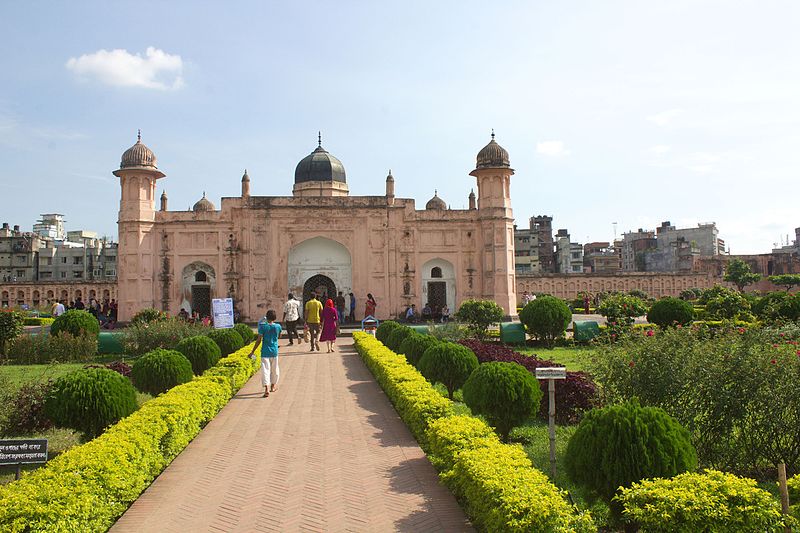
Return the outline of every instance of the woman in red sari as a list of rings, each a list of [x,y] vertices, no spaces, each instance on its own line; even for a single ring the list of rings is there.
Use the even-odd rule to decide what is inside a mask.
[[[327,352],[329,353],[336,350],[334,349],[339,318],[332,299],[327,299],[325,306],[321,314],[322,329],[319,340],[327,342]]]

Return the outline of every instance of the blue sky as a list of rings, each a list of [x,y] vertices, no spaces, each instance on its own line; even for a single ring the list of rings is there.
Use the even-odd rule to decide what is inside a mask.
[[[656,226],[665,219],[681,227],[714,220],[733,253],[765,253],[800,224],[797,206],[800,139],[800,3],[731,1],[477,2],[140,2],[4,2],[0,8],[3,82],[0,86],[0,219],[29,229],[41,212],[64,212],[69,229],[89,229],[115,236],[120,186],[111,173],[141,127],[144,142],[157,154],[171,209],[187,209],[205,192],[218,207],[220,197],[239,195],[242,170],[249,169],[253,195],[290,195],[296,163],[315,148],[317,131],[322,130],[323,146],[344,162],[351,195],[383,195],[385,175],[392,168],[398,196],[415,198],[421,208],[436,190],[454,208],[466,207],[476,155],[494,128],[517,173],[512,180],[512,203],[519,226],[538,213],[554,216],[554,228],[567,228],[577,242],[612,240],[615,233]]]

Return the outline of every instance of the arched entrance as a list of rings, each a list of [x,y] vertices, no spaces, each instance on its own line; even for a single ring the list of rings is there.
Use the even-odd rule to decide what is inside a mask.
[[[434,315],[438,315],[445,304],[451,311],[455,308],[456,292],[455,272],[452,263],[443,259],[437,258],[426,262],[422,268],[422,290],[423,300],[421,304],[429,303],[433,311]]]
[[[207,264],[199,261],[191,263],[182,269],[182,297],[181,307],[191,314],[193,311],[197,311],[202,317],[211,315],[211,300],[214,296],[215,282],[216,281],[214,268]]]
[[[336,294],[337,289],[335,284],[329,277],[319,274],[313,276],[306,281],[303,287],[303,306],[309,300],[311,299],[312,293],[316,295],[319,300],[324,304],[325,300],[329,298],[333,298]]]
[[[288,290],[296,295],[303,294],[303,303],[309,296],[311,291],[319,289],[332,298],[342,291],[345,295],[352,291],[352,266],[350,253],[346,247],[337,241],[322,237],[316,237],[300,242],[291,249],[288,256],[287,283]]]

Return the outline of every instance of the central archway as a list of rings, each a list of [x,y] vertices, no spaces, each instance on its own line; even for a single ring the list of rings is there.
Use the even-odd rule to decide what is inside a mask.
[[[313,276],[306,281],[303,288],[303,306],[311,297],[313,292],[323,304],[327,298],[333,298],[336,294],[337,289],[335,284],[329,277],[319,274]]]
[[[290,250],[288,256],[288,290],[297,295],[302,294],[304,303],[310,295],[310,291],[321,287],[325,289],[326,294],[332,298],[340,291],[345,295],[352,291],[352,271],[351,254],[345,246],[334,240],[322,237],[315,237],[301,242]],[[307,292],[307,286],[310,281],[312,286]]]

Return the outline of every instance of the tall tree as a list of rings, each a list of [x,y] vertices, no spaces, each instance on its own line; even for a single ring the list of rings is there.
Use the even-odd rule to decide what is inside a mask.
[[[736,285],[740,292],[743,292],[745,287],[758,281],[761,279],[761,275],[752,272],[750,266],[740,259],[733,259],[728,264],[724,276],[724,281],[732,282]]]
[[[769,281],[776,285],[786,286],[787,291],[789,291],[795,286],[800,285],[800,274],[783,274],[779,275],[768,276]]]

